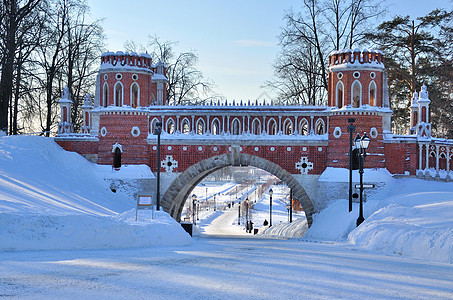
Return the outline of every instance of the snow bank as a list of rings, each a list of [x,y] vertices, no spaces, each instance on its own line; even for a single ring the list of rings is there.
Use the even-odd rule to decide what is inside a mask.
[[[49,138],[33,136],[5,136],[0,139],[0,251],[40,250],[55,249],[78,249],[188,245],[191,241],[189,235],[167,213],[160,211],[153,220],[149,211],[139,211],[139,219],[135,222],[135,211],[136,201],[127,190],[113,193],[104,178],[123,175],[130,179],[134,176],[138,179],[155,177],[147,166],[133,166],[122,168],[120,172],[112,173],[111,168],[91,163],[76,153],[66,152]]]
[[[146,247],[178,245],[186,245],[191,243],[191,237],[182,230],[180,225],[165,213],[161,212],[156,215],[153,221],[150,216],[143,217],[143,211],[139,212],[140,216],[139,221],[135,222],[135,209],[114,217],[83,215],[68,215],[64,216],[46,215],[36,215],[28,216],[24,215],[0,214],[0,241],[0,251],[72,249],[123,248]]]
[[[359,227],[355,226],[358,215],[358,204],[354,203],[352,212],[348,213],[348,199],[339,199],[332,203],[324,210],[313,216],[313,223],[303,238],[314,240],[322,240],[347,242],[358,247],[390,254],[402,255],[425,260],[453,263],[453,182],[445,182],[427,181],[414,178],[405,178],[397,179],[390,176],[381,171],[376,171],[377,180],[386,182],[385,188],[370,194],[364,205],[364,214],[365,220]],[[334,174],[340,172],[340,178],[344,177],[344,171],[338,170],[328,170],[329,175],[321,176],[323,180],[338,180]]]

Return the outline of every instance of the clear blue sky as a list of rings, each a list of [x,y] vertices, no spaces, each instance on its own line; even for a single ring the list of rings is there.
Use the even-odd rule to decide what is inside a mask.
[[[264,82],[271,79],[273,75],[272,65],[280,48],[277,44],[279,35],[284,24],[283,17],[285,12],[291,8],[298,9],[302,0],[193,0],[150,1],[146,0],[88,0],[93,18],[104,18],[103,25],[107,39],[107,48],[111,51],[124,50],[124,41],[133,40],[146,45],[149,35],[158,35],[162,40],[177,41],[176,51],[194,50],[199,58],[198,68],[217,85],[216,91],[230,100],[254,100],[266,90],[261,88]],[[433,0],[429,1],[413,0],[388,0],[384,2],[389,6],[388,20],[395,15],[409,15],[414,18],[425,15],[436,7],[450,8],[453,4],[452,0]]]

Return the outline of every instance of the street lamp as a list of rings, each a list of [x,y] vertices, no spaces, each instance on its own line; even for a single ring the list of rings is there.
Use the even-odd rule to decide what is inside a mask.
[[[272,225],[272,200],[273,190],[271,189],[269,190],[270,200],[270,218],[269,227],[273,226]]]
[[[214,193],[214,211],[216,211],[216,196]]]
[[[359,216],[357,220],[357,226],[358,226],[364,221],[363,212],[363,175],[364,171],[363,168],[364,162],[366,155],[366,149],[368,148],[370,141],[370,139],[365,132],[363,136],[361,138],[359,134],[358,133],[354,141],[355,148],[358,149],[359,163],[360,185],[360,199]]]
[[[195,216],[196,204],[196,200],[197,196],[194,194],[192,196],[192,219],[195,226],[196,224]]]
[[[246,220],[248,223],[249,219],[249,210],[248,212],[249,208],[249,201],[248,194],[247,192],[246,203]]]
[[[197,222],[199,219],[199,213],[200,201],[198,200],[196,201],[197,207],[196,205],[197,209],[197,213],[196,211],[197,217]]]
[[[353,132],[355,132],[355,126],[352,124],[355,122],[355,118],[348,118],[348,122],[350,123],[347,128],[347,132],[348,131],[350,135],[349,136],[349,212],[353,211],[352,210],[352,150],[353,136]]]
[[[153,134],[158,136],[157,137],[157,175],[156,186],[157,184],[156,191],[156,201],[157,211],[161,210],[160,209],[160,137],[162,130],[162,122],[157,122]]]
[[[241,201],[239,198],[238,207],[238,225],[240,225],[240,220],[241,214],[240,216],[241,210]]]

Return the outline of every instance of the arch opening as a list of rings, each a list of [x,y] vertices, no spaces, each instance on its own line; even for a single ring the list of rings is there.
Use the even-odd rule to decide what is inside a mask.
[[[207,176],[220,169],[230,166],[250,166],[258,168],[268,172],[276,177],[287,185],[293,191],[293,198],[299,201],[306,215],[308,226],[310,227],[312,223],[312,216],[314,212],[314,206],[312,201],[307,194],[305,190],[297,180],[288,172],[278,165],[259,157],[239,152],[239,149],[232,148],[232,152],[212,157],[201,161],[193,165],[175,179],[166,191],[161,201],[162,208],[172,216],[175,220],[179,221],[183,210],[184,204],[191,194],[193,189]]]

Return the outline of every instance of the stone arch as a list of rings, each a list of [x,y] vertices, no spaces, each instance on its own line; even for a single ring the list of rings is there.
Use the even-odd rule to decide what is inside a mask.
[[[171,118],[167,119],[165,129],[166,127],[166,132],[170,134],[174,134],[176,129],[175,123],[173,119],[173,118],[169,117]]]
[[[270,135],[276,135],[278,131],[277,124],[276,120],[274,118],[270,118],[267,123],[267,134]]]
[[[257,135],[261,135],[261,121],[257,118],[255,118],[252,123],[252,134]]]
[[[309,133],[309,124],[307,119],[303,118],[299,123],[299,134],[302,135],[308,135]]]
[[[284,131],[283,132],[284,135],[292,135],[293,133],[293,123],[291,119],[287,118],[284,122],[283,127]]]
[[[231,134],[234,135],[240,135],[242,134],[241,127],[241,123],[239,119],[238,118],[234,118],[231,124]]]
[[[196,122],[196,134],[203,135],[201,134],[205,134],[206,130],[205,122],[202,118],[198,118],[198,120]]]
[[[216,135],[220,135],[221,131],[219,130],[221,129],[220,126],[220,122],[218,118],[217,117],[213,119],[211,123],[211,134]]]
[[[319,118],[316,122],[315,129],[316,127],[316,133],[317,135],[321,135],[325,134],[325,124],[323,119]]]
[[[191,193],[194,187],[208,175],[218,170],[228,166],[253,166],[264,170],[272,174],[280,179],[287,184],[287,186],[293,190],[293,197],[299,200],[305,212],[307,218],[308,226],[311,226],[313,220],[312,216],[314,212],[314,208],[313,203],[300,183],[287,171],[280,166],[263,158],[240,152],[238,147],[232,147],[232,152],[208,158],[197,163],[188,168],[174,180],[165,193],[161,201],[162,208],[172,216],[175,220],[179,221],[180,219],[184,204]]]

